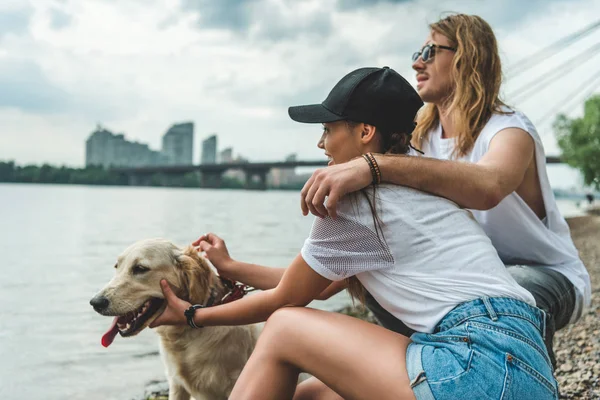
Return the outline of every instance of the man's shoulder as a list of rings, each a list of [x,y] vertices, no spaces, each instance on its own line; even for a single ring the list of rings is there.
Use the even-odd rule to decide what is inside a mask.
[[[482,143],[487,149],[491,140],[500,132],[507,129],[514,128],[522,130],[537,140],[538,135],[535,127],[528,117],[523,112],[505,106],[492,114],[492,115],[482,130],[477,140],[477,141]]]
[[[483,129],[492,129],[505,127],[520,127],[524,128],[529,129],[528,125],[531,123],[528,117],[522,112],[518,110],[504,106],[494,112]]]

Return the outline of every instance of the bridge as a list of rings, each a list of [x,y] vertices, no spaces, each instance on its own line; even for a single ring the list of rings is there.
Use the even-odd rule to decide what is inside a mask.
[[[322,167],[327,166],[328,160],[312,160],[310,161],[293,161],[271,162],[220,163],[212,164],[132,167],[122,167],[112,168],[111,171],[126,175],[130,185],[137,186],[149,186],[152,179],[157,174],[166,181],[175,176],[182,176],[189,173],[198,173],[200,181],[202,187],[211,188],[217,188],[221,187],[222,175],[229,170],[240,170],[244,172],[245,176],[245,187],[249,188],[254,180],[257,176],[259,181],[257,189],[264,190],[267,188],[267,176],[270,170],[275,168],[280,169],[289,169],[299,167]],[[559,156],[549,156],[545,159],[547,164],[553,164],[562,163]]]
[[[229,170],[240,170],[244,172],[245,176],[245,187],[249,188],[254,180],[257,176],[259,181],[257,189],[264,190],[267,188],[267,176],[270,170],[275,168],[280,169],[290,169],[298,167],[320,167],[327,166],[328,160],[313,160],[310,161],[259,162],[202,164],[198,165],[178,165],[135,167],[125,167],[111,168],[111,171],[126,175],[128,177],[130,185],[139,186],[148,186],[153,176],[159,173],[163,180],[167,180],[173,176],[181,176],[190,173],[199,173],[200,182],[202,187],[211,188],[219,188],[221,185],[222,175]]]

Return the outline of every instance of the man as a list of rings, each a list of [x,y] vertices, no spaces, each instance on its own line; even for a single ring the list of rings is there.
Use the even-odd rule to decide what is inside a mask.
[[[450,16],[431,25],[431,32],[423,48],[413,55],[413,68],[416,72],[418,93],[427,104],[419,114],[412,144],[423,152],[425,156],[375,155],[382,181],[411,187],[445,197],[472,211],[517,282],[532,293],[538,306],[549,314],[545,340],[553,362],[552,340],[554,331],[578,320],[584,307],[590,305],[591,287],[589,276],[571,239],[568,226],[558,210],[547,176],[543,146],[535,128],[523,113],[509,109],[499,98],[501,79],[501,65],[495,36],[490,26],[481,17],[458,14]],[[301,191],[303,214],[310,212],[318,216],[336,216],[336,202],[344,195],[364,188],[372,182],[370,167],[362,158],[316,171]],[[384,326],[405,334],[411,334],[403,324],[386,313],[370,296],[366,302]]]

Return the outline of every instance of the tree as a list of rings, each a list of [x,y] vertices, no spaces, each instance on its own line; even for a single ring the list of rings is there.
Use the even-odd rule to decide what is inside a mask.
[[[554,123],[554,127],[558,140],[558,144],[562,152],[561,158],[571,166],[580,170],[583,176],[585,184],[593,186],[596,190],[600,190],[600,95],[595,95],[586,101],[584,107],[584,115],[580,118],[570,119],[563,115],[559,115]]]
[[[15,165],[13,161],[9,161],[11,162],[0,162],[0,182],[11,182],[15,180],[15,176],[16,174],[15,169]]]

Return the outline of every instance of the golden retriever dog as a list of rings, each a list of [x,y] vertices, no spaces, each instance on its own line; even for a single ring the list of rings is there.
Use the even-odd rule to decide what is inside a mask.
[[[160,286],[161,279],[167,279],[176,295],[194,304],[206,304],[211,296],[221,299],[227,292],[220,279],[213,271],[204,258],[191,246],[183,250],[164,239],[150,239],[137,242],[128,248],[119,256],[115,268],[115,277],[89,302],[100,315],[115,317],[111,326],[102,338],[102,344],[108,348],[118,333],[123,337],[131,337],[145,329],[165,308],[166,304]],[[160,337],[160,350],[169,383],[169,399],[188,400],[191,396],[196,400],[216,400],[227,399],[237,379],[255,346],[258,334],[254,326],[235,326],[207,327],[196,329],[186,326],[161,326],[154,329]]]

